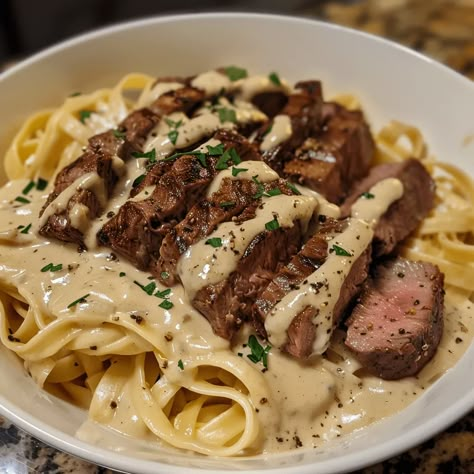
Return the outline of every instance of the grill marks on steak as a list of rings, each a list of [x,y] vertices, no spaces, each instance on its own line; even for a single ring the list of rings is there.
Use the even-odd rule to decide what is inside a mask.
[[[254,198],[259,191],[259,186],[252,180],[234,180],[226,177],[222,182],[220,188],[208,198],[200,201],[190,209],[185,218],[170,231],[163,240],[161,247],[157,273],[161,275],[164,270],[169,276],[165,279],[161,282],[169,287],[179,282],[176,268],[179,258],[190,246],[211,234],[220,223],[231,221],[241,222],[255,217],[255,211],[262,200]],[[264,192],[277,189],[283,194],[292,195],[293,193],[284,180],[278,179],[272,182],[262,184]]]
[[[318,127],[320,123],[322,103],[322,93],[320,81],[302,81],[295,85],[296,92],[288,96],[288,100],[285,106],[280,113],[289,116],[292,128],[292,133],[289,139],[262,154],[264,161],[272,168],[280,174],[283,169],[284,163],[292,158],[295,151],[313,131]],[[258,131],[255,141],[260,144],[272,123],[271,121],[262,126]]]
[[[228,278],[216,284],[209,285],[198,291],[192,302],[193,306],[201,312],[209,321],[215,333],[220,336],[230,340],[244,321],[250,318],[254,301],[263,288],[268,284],[275,272],[291,258],[298,250],[303,242],[304,230],[298,220],[292,227],[279,228],[273,231],[263,231],[254,238],[239,261],[237,268]]]
[[[289,263],[278,272],[256,301],[253,310],[253,318],[256,329],[262,336],[266,337],[264,322],[267,315],[287,294],[294,290],[298,290],[300,285],[325,262],[328,255],[328,241],[338,234],[344,231],[348,224],[347,220],[339,221],[328,217],[319,227],[316,233],[310,238],[299,252],[293,257]],[[318,314],[318,309],[312,306],[307,306],[304,310],[294,317],[287,330],[288,341],[282,349],[297,358],[306,358],[310,356],[318,325],[313,323],[313,319]],[[363,283],[367,277],[370,260],[370,251],[368,247],[354,263],[343,285],[337,302],[333,311],[333,321],[336,325],[340,320],[345,310],[360,290]]]
[[[43,215],[47,208],[57,197],[77,180],[90,173],[96,173],[103,182],[105,199],[109,198],[119,178],[120,167],[114,166],[114,159],[127,160],[132,152],[140,148],[147,135],[157,122],[159,117],[147,109],[141,109],[130,114],[119,126],[120,135],[110,131],[90,137],[88,146],[84,154],[60,171],[55,180],[54,188],[40,214]],[[99,197],[91,189],[77,189],[67,204],[66,209],[60,209],[50,215],[40,230],[40,235],[78,244],[81,248],[85,248],[82,231],[72,226],[69,214],[76,204],[84,206],[88,209],[88,218],[91,220],[99,216],[103,210]]]
[[[396,379],[414,375],[420,371],[433,356],[441,339],[443,327],[444,276],[435,265],[424,262],[413,262],[400,258],[380,263],[374,268],[373,275],[367,282],[359,302],[347,322],[348,329],[345,343],[367,370],[384,379]]]
[[[99,243],[109,247],[135,264],[139,269],[149,271],[157,277],[160,273],[157,264],[159,259],[161,243],[166,234],[185,216],[188,211],[203,195],[207,187],[218,172],[215,167],[219,157],[206,157],[207,167],[203,166],[194,155],[183,155],[174,161],[169,169],[164,171],[160,168],[158,176],[153,175],[153,168],[162,166],[161,162],[157,163],[148,174],[154,176],[152,181],[143,180],[145,184],[156,184],[154,190],[148,198],[140,201],[129,200],[120,208],[117,214],[102,227],[97,236]],[[226,130],[220,130],[214,135],[215,139],[223,143],[226,149],[234,148],[243,159],[258,160],[259,156],[254,147],[243,137],[233,132]]]
[[[168,115],[174,112],[181,111],[189,115],[204,101],[206,96],[204,91],[195,88],[188,85],[183,85],[183,87],[163,94],[159,97],[150,105],[150,109],[155,113],[160,116]]]
[[[354,183],[366,175],[374,155],[374,143],[368,126],[361,111],[350,111],[335,103],[325,103],[322,110],[323,118],[323,126],[314,133],[296,150],[295,157],[286,163],[284,167],[284,173],[295,181],[319,192],[332,203],[340,203]]]
[[[375,257],[389,254],[393,252],[397,244],[413,232],[434,206],[435,186],[433,179],[421,163],[415,159],[410,159],[400,163],[382,164],[371,169],[369,175],[357,184],[341,208],[342,215],[348,215],[353,204],[360,196],[378,182],[387,178],[397,178],[402,182],[404,189],[402,197],[393,203],[379,221],[375,229],[373,245],[373,252]]]

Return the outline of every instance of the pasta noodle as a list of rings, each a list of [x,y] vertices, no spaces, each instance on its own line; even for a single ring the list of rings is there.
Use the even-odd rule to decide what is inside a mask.
[[[206,321],[187,307],[181,289],[173,289],[174,312],[156,308],[156,299],[149,298],[142,304],[147,318],[133,313],[133,301],[144,299],[142,290],[138,285],[120,286],[119,277],[109,284],[107,277],[92,268],[92,256],[80,255],[63,245],[53,250],[54,259],[78,267],[76,284],[64,275],[49,283],[44,271],[31,276],[23,269],[19,250],[34,245],[35,235],[16,233],[16,241],[8,230],[0,233],[0,255],[15,255],[0,273],[0,338],[2,343],[22,359],[28,372],[41,387],[88,410],[90,418],[128,436],[162,441],[176,447],[208,455],[228,456],[258,452],[263,448],[274,451],[279,441],[265,445],[264,435],[284,428],[277,403],[270,403],[278,392],[282,401],[289,386],[298,384],[296,377],[306,376],[313,386],[307,388],[310,402],[300,397],[296,403],[319,414],[318,425],[334,402],[334,396],[352,398],[352,388],[359,386],[364,378],[357,363],[344,347],[337,333],[326,357],[310,367],[303,367],[275,352],[270,355],[272,364],[287,375],[284,381],[261,371],[231,350],[228,343],[213,335]],[[10,183],[7,191],[10,196],[33,180],[54,178],[58,171],[76,159],[91,136],[115,127],[132,109],[145,105],[153,87],[154,79],[142,74],[129,74],[114,87],[67,98],[59,108],[41,111],[27,119],[15,137],[6,155],[4,164]],[[474,275],[474,188],[472,180],[458,168],[428,157],[422,135],[416,128],[393,121],[376,135],[377,162],[400,161],[412,156],[420,160],[434,176],[437,184],[437,207],[402,249],[407,258],[434,262],[446,274],[447,290],[453,297],[472,298]],[[124,261],[117,268],[106,262],[100,267],[118,276],[118,270],[142,282],[145,275]],[[395,393],[402,393],[409,382],[383,382],[366,376],[364,383],[385,387]],[[25,257],[36,269],[47,263],[39,256],[48,246],[43,242]],[[349,108],[359,108],[358,100],[348,94],[336,99]],[[3,193],[0,211],[7,215],[12,206]],[[90,293],[103,295],[94,305],[84,304]],[[364,393],[360,390],[353,409],[360,410]],[[381,402],[372,402],[382,417],[387,410]],[[37,214],[44,200],[32,204],[30,215]],[[365,424],[354,419],[347,432]],[[345,431],[334,420],[333,434]],[[62,289],[61,295],[53,294],[50,284]],[[347,371],[345,383],[339,377],[339,369]],[[120,294],[119,301],[114,301],[110,294]],[[424,383],[422,379],[411,383],[418,387]]]

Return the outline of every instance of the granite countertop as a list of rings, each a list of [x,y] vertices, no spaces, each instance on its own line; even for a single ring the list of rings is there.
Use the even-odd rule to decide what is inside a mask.
[[[334,1],[310,2],[297,13],[326,19],[330,21],[384,36],[421,51],[443,62],[474,80],[474,0],[398,0],[342,2]],[[359,471],[358,474],[423,473],[469,474],[474,473],[474,410],[461,420],[443,432],[419,446],[389,460]],[[111,470],[91,464],[56,450],[33,438],[0,416],[0,472],[11,474],[42,473],[55,474],[112,474]]]

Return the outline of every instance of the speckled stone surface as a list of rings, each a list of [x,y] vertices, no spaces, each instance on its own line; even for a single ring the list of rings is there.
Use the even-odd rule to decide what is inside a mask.
[[[356,2],[327,1],[320,3],[308,1],[308,6],[296,13],[315,16],[390,38],[433,56],[469,77],[474,78],[474,0],[367,0]],[[468,415],[445,431],[417,447],[382,463],[360,470],[356,474],[402,474],[409,473],[474,474],[474,410]],[[115,474],[111,470],[91,464],[47,446],[16,427],[7,420],[0,417],[0,474],[28,474],[32,473],[63,474]]]

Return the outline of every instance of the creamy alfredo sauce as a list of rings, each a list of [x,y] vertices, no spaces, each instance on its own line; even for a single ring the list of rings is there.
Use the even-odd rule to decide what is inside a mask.
[[[167,364],[164,376],[179,384],[190,375],[178,369],[178,361],[182,360],[185,365],[198,358],[205,358],[211,353],[222,353],[234,360],[245,361],[245,378],[252,387],[255,410],[264,433],[254,447],[254,452],[271,452],[295,448],[310,448],[358,429],[402,409],[459,359],[469,345],[474,329],[472,303],[453,291],[447,291],[444,334],[437,354],[418,376],[398,381],[387,381],[365,375],[342,343],[340,332],[335,331],[325,357],[317,356],[305,363],[289,358],[274,347],[269,354],[268,370],[248,360],[248,327],[242,331],[232,350],[228,342],[214,335],[207,321],[190,306],[181,286],[175,286],[169,296],[175,307],[169,310],[159,308],[157,298],[145,296],[141,288],[132,282],[148,283],[147,275],[105,249],[96,247],[95,234],[106,218],[96,219],[86,230],[84,208],[74,209],[71,217],[85,233],[88,252],[77,253],[76,246],[46,239],[36,234],[41,223],[37,217],[50,189],[42,193],[31,191],[28,196],[30,204],[21,205],[14,200],[29,182],[24,179],[9,183],[0,190],[0,283],[16,287],[27,302],[46,316],[66,325],[78,315],[91,326],[86,340],[76,342],[76,348],[95,355],[107,354],[116,341],[104,338],[105,331],[120,325],[137,328],[132,314],[141,316],[143,321],[134,343],[137,351],[151,350],[150,344],[140,337],[140,330],[151,330],[153,345],[162,348]],[[379,184],[375,191],[384,198],[355,204],[351,222],[344,236],[339,235],[334,239],[348,247],[353,255],[339,260],[345,273],[371,234],[374,223],[392,201],[400,197],[400,183],[395,180]],[[265,222],[276,216],[284,226],[298,218],[306,222],[317,209],[337,218],[338,209],[301,188],[302,196],[275,196],[264,201],[260,214],[240,231],[248,240],[263,228]],[[200,243],[192,247],[180,263],[180,270],[185,280],[184,268],[196,261],[202,274],[186,286],[191,293],[204,284],[228,274],[237,262],[231,259],[214,273],[209,250]],[[104,213],[116,212],[127,198],[131,183],[143,172],[145,159],[136,159],[123,165],[122,176]],[[105,417],[104,423],[120,432],[125,421],[130,435],[145,439],[152,436],[137,423],[129,403],[118,403],[113,417]],[[268,80],[249,78],[230,85],[240,89],[243,98],[251,97],[258,84],[270,90],[274,87]],[[282,317],[279,323],[269,323],[269,333],[277,346],[290,320],[281,302],[276,311]],[[195,79],[201,88],[211,92],[225,81],[213,73]],[[71,188],[93,189],[100,196],[96,175],[81,177]],[[220,226],[216,231],[226,243],[244,249],[239,236],[231,244],[230,229]],[[64,209],[71,192],[69,188],[50,205],[53,211]],[[167,90],[176,90],[181,84],[156,84],[151,93],[150,100]],[[65,341],[59,341],[41,349],[43,358],[53,355]],[[294,314],[303,304],[294,293],[287,302],[289,312]],[[63,270],[53,273],[40,270],[50,262],[63,264]],[[262,181],[275,177],[261,165],[257,173]],[[323,271],[325,277],[330,278],[336,259],[330,259]],[[35,372],[33,360],[29,367],[33,377],[41,384],[45,375]],[[329,338],[317,340],[316,352],[327,346]],[[218,189],[225,173],[215,179],[210,189]],[[87,299],[68,309],[71,302],[87,294]],[[306,287],[301,298],[310,301],[311,291]],[[245,161],[250,175],[258,165]],[[361,243],[352,241],[359,231],[364,236]],[[174,337],[163,346],[163,338],[170,334]],[[37,321],[40,328],[49,321]],[[31,224],[28,234],[21,232]],[[153,190],[145,189],[143,196]],[[72,325],[69,334],[75,332]]]

